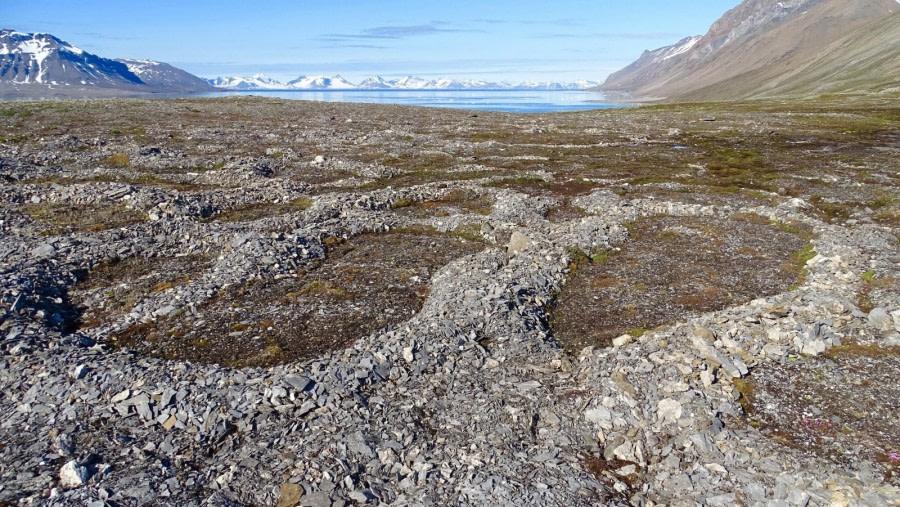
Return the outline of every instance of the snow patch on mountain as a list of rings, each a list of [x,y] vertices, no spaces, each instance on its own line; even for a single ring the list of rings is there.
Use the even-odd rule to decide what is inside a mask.
[[[223,89],[244,90],[263,90],[267,89],[274,90],[284,89],[285,85],[278,81],[267,77],[261,74],[256,74],[248,77],[220,77],[208,80],[209,84],[214,87]]]
[[[672,46],[660,49],[660,54],[653,61],[659,63],[657,62],[665,61],[687,52],[703,39],[703,36],[695,36],[686,38]]]
[[[527,81],[516,84],[504,81],[494,82],[472,79],[461,80],[449,78],[438,78],[429,80],[413,76],[407,76],[395,79],[387,79],[377,75],[369,77],[355,84],[338,75],[333,77],[319,76],[301,76],[284,84],[259,74],[249,77],[218,77],[207,81],[216,88],[235,90],[440,90],[580,90],[599,85],[596,81],[582,80],[571,82],[541,81]]]
[[[287,83],[287,88],[292,89],[323,90],[345,90],[356,89],[357,86],[347,81],[342,77],[338,75],[330,78],[323,76],[301,76]]]
[[[213,90],[205,81],[167,64],[150,60],[114,60],[91,54],[48,33],[25,33],[3,28],[0,32],[0,95],[5,97],[20,94],[28,95],[54,89],[53,96],[61,96],[57,88],[63,86],[100,88],[111,90],[126,90],[130,92],[188,92]]]
[[[141,59],[120,59],[119,61],[125,64],[131,72],[141,77],[157,72],[161,63],[156,61]]]

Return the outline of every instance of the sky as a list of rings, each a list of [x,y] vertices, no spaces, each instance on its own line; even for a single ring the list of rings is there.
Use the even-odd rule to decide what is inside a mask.
[[[457,0],[435,2],[403,0],[259,1],[206,0],[60,1],[29,0],[25,1],[0,0],[0,27],[26,32],[47,32],[92,53],[111,58],[144,58],[166,62],[203,77],[263,74],[284,82],[302,75],[341,75],[354,83],[373,74],[389,78],[413,75],[425,78],[450,77],[459,79],[568,81],[583,79],[599,81],[638,58],[645,49],[653,49],[674,43],[684,37],[705,33],[713,22],[740,0],[518,0],[475,1]]]

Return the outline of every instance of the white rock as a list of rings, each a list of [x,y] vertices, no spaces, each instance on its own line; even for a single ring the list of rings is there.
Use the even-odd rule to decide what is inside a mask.
[[[413,346],[409,346],[404,348],[403,347],[402,354],[403,359],[409,363],[413,362],[414,358],[414,348]]]
[[[513,254],[517,254],[529,247],[532,243],[531,239],[527,236],[516,230],[511,236],[507,246],[507,251]]]
[[[68,462],[61,468],[59,473],[60,481],[60,485],[64,488],[73,488],[82,486],[86,483],[90,476],[88,471],[85,467],[78,465],[76,461],[74,460]]]
[[[663,399],[658,404],[657,414],[661,422],[664,424],[669,422],[674,423],[681,417],[683,409],[682,410],[682,405],[679,401],[672,399]]]
[[[77,380],[83,378],[88,374],[89,369],[85,364],[80,364],[73,370],[72,374],[73,378]]]
[[[635,455],[634,450],[634,446],[631,442],[627,441],[615,448],[613,452],[614,456],[619,459],[625,461],[633,462],[638,461]]]
[[[622,347],[632,342],[633,337],[627,333],[623,335],[613,339],[612,342],[613,347],[618,348]]]
[[[110,402],[114,404],[125,400],[129,398],[131,393],[129,389],[125,389],[111,398]]]
[[[816,356],[826,351],[828,347],[823,340],[812,340],[812,341],[805,343],[802,348],[801,353],[806,354],[813,356]]]

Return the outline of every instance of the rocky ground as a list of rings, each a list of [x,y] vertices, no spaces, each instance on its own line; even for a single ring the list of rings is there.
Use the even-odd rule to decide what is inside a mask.
[[[900,505],[900,386],[900,256],[897,159],[900,152],[900,111],[893,102],[655,106],[629,110],[533,115],[230,98],[201,100],[107,100],[0,104],[0,312],[0,504],[175,505],[521,504],[550,505]]]

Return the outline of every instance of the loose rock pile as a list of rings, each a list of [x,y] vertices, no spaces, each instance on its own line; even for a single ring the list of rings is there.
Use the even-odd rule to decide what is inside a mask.
[[[576,199],[586,215],[553,223],[544,217],[554,199],[485,185],[487,179],[315,195],[309,187],[273,177],[253,161],[232,161],[220,172],[203,173],[211,189],[192,192],[101,182],[67,185],[11,184],[0,187],[4,203],[120,204],[147,214],[147,221],[124,228],[42,237],[32,219],[9,206],[3,209],[0,251],[0,412],[0,503],[231,505],[465,504],[592,505],[600,504],[807,505],[896,505],[900,494],[892,463],[863,460],[844,466],[775,441],[748,423],[740,381],[777,364],[824,353],[843,344],[900,346],[900,294],[894,286],[877,293],[877,308],[865,314],[855,304],[862,274],[873,269],[885,278],[900,276],[897,232],[875,224],[828,225],[799,211],[806,203],[798,199],[775,206],[709,206],[622,197],[601,189]],[[449,263],[434,275],[422,310],[408,320],[361,337],[352,345],[300,363],[241,369],[147,357],[107,345],[107,337],[134,325],[202,311],[202,305],[229,287],[287,277],[327,255],[324,239],[426,225],[449,232],[463,224],[474,224],[488,248]],[[639,337],[621,336],[610,349],[585,348],[575,357],[561,349],[547,324],[546,307],[567,280],[572,249],[612,248],[629,240],[625,223],[650,214],[729,217],[740,212],[810,224],[817,236],[805,281],[795,290],[696,317]],[[73,331],[76,315],[66,295],[84,273],[112,258],[158,258],[192,255],[213,259],[193,279],[144,297],[128,312],[98,327]],[[454,189],[492,197],[492,213],[423,218],[390,209],[400,199],[416,202],[439,199]],[[233,225],[210,220],[226,206],[299,199],[311,199],[308,209]],[[51,171],[6,148],[0,166],[8,181]],[[149,165],[169,152],[140,152]]]

